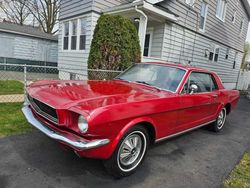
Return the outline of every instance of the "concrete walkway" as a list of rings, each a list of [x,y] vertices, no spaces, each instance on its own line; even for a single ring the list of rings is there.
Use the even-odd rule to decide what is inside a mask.
[[[0,95],[0,103],[10,103],[19,102],[23,102],[24,100],[24,95],[22,94],[17,94],[15,95]]]

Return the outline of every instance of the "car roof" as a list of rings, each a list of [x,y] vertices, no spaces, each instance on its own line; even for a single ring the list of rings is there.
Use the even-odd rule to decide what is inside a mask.
[[[215,73],[206,69],[201,68],[188,65],[184,65],[175,63],[163,62],[142,62],[145,64],[153,64],[157,65],[170,66],[183,69],[191,71],[198,71],[210,73]]]

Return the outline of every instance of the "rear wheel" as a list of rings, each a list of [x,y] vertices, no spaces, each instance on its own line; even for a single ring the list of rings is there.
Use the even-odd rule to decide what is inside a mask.
[[[226,118],[227,112],[226,113],[226,108],[224,107],[220,112],[215,122],[211,124],[211,127],[214,132],[218,132],[222,130],[224,126]]]
[[[115,177],[118,178],[124,177],[132,174],[141,164],[146,154],[148,148],[149,138],[147,130],[142,126],[139,125],[130,129],[122,138],[117,146],[117,147],[112,156],[104,162],[104,165],[109,173]]]

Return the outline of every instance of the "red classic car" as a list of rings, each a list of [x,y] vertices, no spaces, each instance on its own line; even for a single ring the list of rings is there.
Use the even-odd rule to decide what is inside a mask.
[[[22,109],[23,112],[30,124],[34,126],[51,138],[56,140],[63,146],[72,150],[79,156],[92,158],[103,159],[105,166],[110,174],[116,177],[120,177],[130,175],[139,167],[143,160],[150,144],[178,135],[209,124],[212,130],[216,132],[222,130],[226,117],[236,105],[239,98],[239,92],[235,90],[228,90],[224,88],[217,74],[203,69],[187,66],[164,63],[142,63],[134,65],[113,80],[109,81],[38,81],[31,84],[27,89],[27,101]]]

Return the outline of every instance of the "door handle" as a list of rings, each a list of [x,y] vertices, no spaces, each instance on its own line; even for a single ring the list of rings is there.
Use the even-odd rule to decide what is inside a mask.
[[[213,95],[211,96],[215,99],[218,98],[218,95]]]

